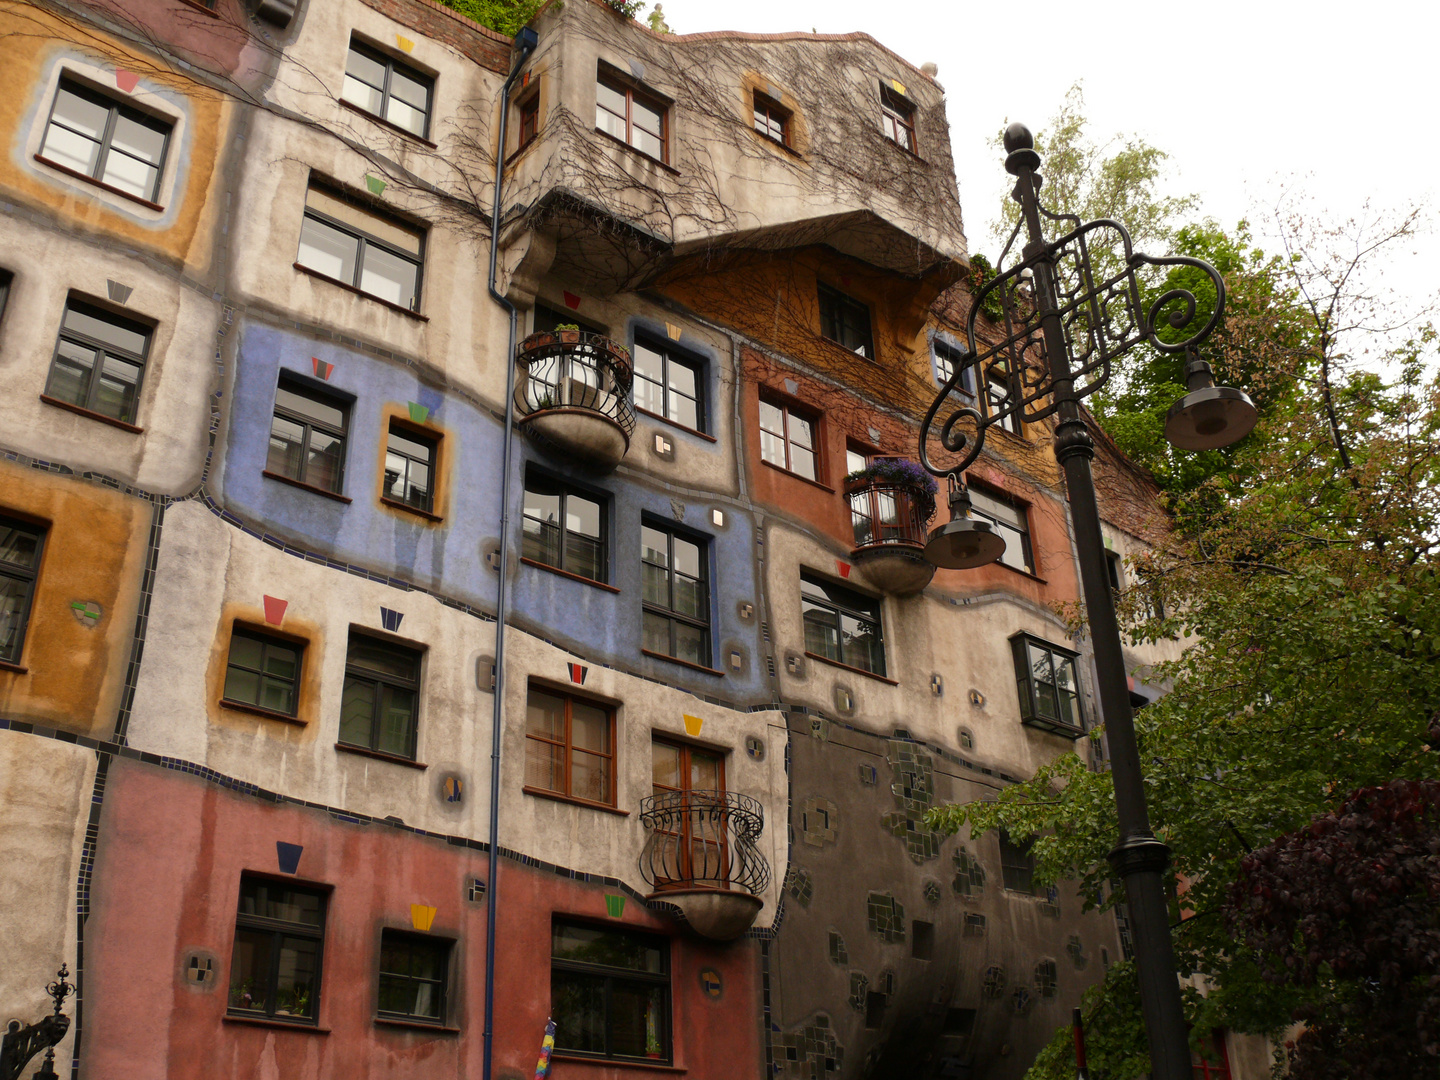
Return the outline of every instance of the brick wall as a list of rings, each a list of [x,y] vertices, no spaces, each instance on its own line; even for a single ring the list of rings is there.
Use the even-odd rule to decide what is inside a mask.
[[[511,40],[431,0],[362,0],[366,5],[427,38],[447,44],[481,66],[498,73],[508,74],[511,61]]]

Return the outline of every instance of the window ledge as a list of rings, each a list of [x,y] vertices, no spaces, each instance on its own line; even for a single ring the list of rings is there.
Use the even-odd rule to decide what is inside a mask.
[[[296,262],[292,264],[294,269],[317,279],[331,284],[353,294],[364,298],[418,321],[427,323],[431,320],[427,316],[364,291],[355,286],[314,270]]]
[[[650,164],[658,167],[674,175],[681,175],[679,170],[662,160],[655,158],[600,128],[596,127],[594,132],[613,144],[623,148],[631,154]]]
[[[761,464],[770,469],[801,482],[818,488],[831,494],[836,494],[836,489],[818,481],[809,479],[799,474],[761,458]]]
[[[726,672],[708,667],[675,657],[642,648],[641,651],[643,655],[673,663],[707,674],[723,677]]]
[[[181,2],[213,18],[220,18],[219,12],[194,0],[181,0]]]
[[[1033,717],[1022,717],[1021,722],[1023,726],[1030,727],[1073,740],[1077,740],[1085,735],[1086,731],[1082,728],[1066,724],[1062,722]]]
[[[695,436],[712,443],[719,443],[717,438],[702,431],[678,423],[668,418],[635,406],[635,412],[665,425]]]
[[[338,101],[342,107],[354,112],[379,125],[394,132],[419,143],[432,150],[438,149],[438,145],[424,137],[416,134],[376,114],[370,112],[342,98]]]
[[[790,144],[761,133],[752,127],[755,137],[764,144],[782,150],[800,160],[804,160],[804,155]]]
[[[264,718],[271,719],[302,727],[307,726],[307,722],[296,716],[286,714],[248,703],[223,698],[218,702],[222,708],[253,714]]]
[[[22,665],[7,661],[0,660],[0,672],[7,672],[19,674],[29,674],[29,669]]]
[[[617,807],[588,800],[545,789],[524,785],[521,790],[524,794],[592,809],[620,816],[630,816],[630,811],[621,809]]]
[[[420,770],[428,769],[428,764],[387,752],[361,746],[336,742],[335,750],[373,758]]]
[[[1024,569],[1011,566],[997,559],[992,565],[1001,567],[1010,572],[1014,573],[1038,583],[1048,585],[1048,579],[1042,578],[1030,571]]]
[[[807,657],[844,670],[893,686],[899,686],[898,681],[885,676],[849,665],[806,650],[803,654]]]
[[[415,515],[437,523],[443,522],[443,517],[411,505],[382,495],[379,501],[383,504]]]
[[[81,181],[160,213],[166,210],[164,206],[125,191],[46,157],[39,153],[34,153],[34,160],[67,176]]]
[[[552,1060],[562,1060],[570,1062],[595,1065],[615,1069],[629,1069],[633,1068],[672,1073],[683,1074],[689,1071],[684,1067],[656,1062],[648,1062],[642,1059],[594,1057],[579,1054],[557,1051],[552,1052]]]
[[[621,590],[614,586],[523,556],[518,560],[524,565],[539,569],[615,594],[619,594]]]
[[[227,1013],[222,1018],[222,1022],[326,1035],[331,1034],[331,1029],[319,1026],[315,1023],[302,1021],[290,1021],[260,1016],[246,1016]]]
[[[262,476],[288,485],[347,504],[352,502],[351,498],[338,493],[267,470],[262,470]]]
[[[382,1026],[389,1026],[408,1029],[430,1031],[438,1034],[455,1035],[461,1033],[461,1028],[423,1021],[409,1020],[397,1017],[377,1016],[372,1019],[374,1024]]]
[[[87,418],[96,420],[135,434],[140,434],[144,432],[143,428],[130,423],[71,403],[42,394],[39,399],[44,403],[76,414]]]

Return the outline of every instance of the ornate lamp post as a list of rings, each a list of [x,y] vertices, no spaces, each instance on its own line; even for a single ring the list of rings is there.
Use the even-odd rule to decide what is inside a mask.
[[[1097,672],[1099,698],[1108,736],[1120,837],[1108,860],[1125,885],[1132,920],[1141,996],[1155,1080],[1189,1080],[1192,1071],[1173,955],[1164,882],[1170,850],[1153,835],[1148,818],[1118,624],[1104,560],[1104,546],[1091,469],[1095,443],[1081,415],[1080,401],[1107,384],[1112,362],[1143,341],[1163,353],[1185,353],[1188,392],[1167,414],[1166,439],[1184,450],[1227,447],[1250,431],[1258,416],[1249,398],[1239,390],[1215,386],[1209,365],[1199,357],[1198,347],[1223,317],[1224,280],[1210,264],[1188,257],[1155,258],[1135,252],[1124,226],[1107,218],[1082,224],[1075,216],[1053,213],[1039,203],[1040,162],[1030,130],[1016,123],[1005,131],[1006,170],[1018,179],[1012,194],[1022,207],[1022,219],[999,258],[996,277],[977,294],[967,325],[969,353],[940,390],[925,416],[920,436],[920,460],[931,473],[949,481],[952,521],[932,532],[924,555],[941,568],[969,568],[996,560],[1005,546],[986,521],[972,520],[962,473],[979,455],[988,428],[1014,415],[1033,423],[1056,414],[1055,456],[1064,468]],[[1159,340],[1160,317],[1177,331],[1196,319],[1197,298],[1185,289],[1171,289],[1144,306],[1138,274],[1142,267],[1190,266],[1208,274],[1216,290],[1216,306],[1198,330],[1179,343]],[[950,396],[968,370],[1003,372],[1011,389],[1008,397],[984,414]],[[1003,338],[996,344],[978,345],[975,318],[989,295],[998,295],[1003,312]],[[931,460],[927,447],[941,410],[951,409],[935,434],[956,462],[940,469]],[[1097,244],[1108,245],[1121,258],[1113,270],[1098,269],[1091,255]],[[1063,226],[1065,234],[1053,242],[1044,238],[1042,218]],[[1004,265],[1023,228],[1027,240],[1013,265]]]
[[[30,1025],[23,1025],[19,1020],[11,1020],[0,1042],[0,1080],[18,1080],[20,1074],[34,1055],[43,1049],[46,1053],[41,1067],[32,1080],[59,1080],[54,1070],[54,1046],[64,1038],[70,1026],[70,1017],[61,1012],[66,998],[75,991],[75,986],[67,981],[68,967],[63,963],[57,974],[57,980],[46,985],[46,992],[54,1001],[53,1013]]]

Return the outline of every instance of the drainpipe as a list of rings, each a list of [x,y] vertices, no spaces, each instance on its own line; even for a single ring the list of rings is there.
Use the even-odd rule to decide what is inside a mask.
[[[511,450],[514,422],[514,394],[507,384],[501,483],[499,578],[497,598],[493,698],[486,925],[482,1080],[491,1079],[493,1050],[496,923],[501,756],[504,708],[505,669],[504,652],[507,615],[507,573],[510,530],[508,509],[511,495]],[[510,91],[537,44],[537,32],[527,25],[513,39],[520,53],[502,89],[497,140],[488,283],[489,295],[508,313],[507,370],[513,379],[513,359],[517,341],[517,308],[496,289],[499,235],[502,209],[502,187]]]

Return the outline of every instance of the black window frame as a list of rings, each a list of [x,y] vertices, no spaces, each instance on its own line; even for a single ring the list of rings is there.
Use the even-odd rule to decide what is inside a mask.
[[[710,564],[711,549],[710,539],[686,530],[676,529],[657,519],[643,516],[640,552],[642,581],[642,651],[685,662],[692,662],[706,668],[713,668],[714,654],[712,576]],[[699,576],[696,580],[696,594],[704,600],[704,618],[692,616],[676,608],[676,577],[689,577],[679,573],[675,565],[675,542],[676,538],[699,548],[698,564]],[[645,648],[643,624],[646,614],[667,620],[669,627],[669,650],[662,652]],[[664,571],[667,580],[668,608],[645,598],[643,580],[646,565]],[[701,632],[700,661],[688,661],[678,655],[676,625],[688,626]],[[666,566],[662,567],[645,559],[644,550],[644,531],[648,528],[666,536]]]
[[[106,307],[72,292],[65,304],[43,396],[87,413],[133,427],[137,416],[149,358],[154,342],[155,324],[119,314]],[[97,372],[103,373],[106,359],[111,356],[138,369],[129,408],[116,415],[97,407],[102,404],[98,396],[101,381],[96,378]],[[61,348],[64,343],[94,351],[84,401],[74,401],[59,395],[55,384],[57,365],[61,357]],[[71,311],[144,337],[144,349],[138,353],[66,326],[67,318]]]
[[[5,311],[8,305],[8,300],[13,284],[14,273],[8,269],[0,268],[0,321],[3,321]]]
[[[350,409],[353,399],[316,388],[309,381],[282,370],[277,381],[277,391],[272,413],[272,438],[274,431],[274,419],[279,418],[301,426],[302,432],[299,475],[295,476],[272,467],[268,453],[265,471],[303,485],[334,494],[343,494],[346,463],[349,445]],[[307,477],[311,436],[315,430],[338,440],[340,447],[334,486],[330,487],[315,483]],[[342,419],[338,428],[303,415],[281,404],[278,392],[282,390],[303,397],[340,411]]]
[[[568,1055],[582,1056],[589,1059],[670,1065],[673,1061],[673,1039],[672,962],[669,939],[659,935],[645,933],[614,925],[596,926],[579,920],[556,918],[552,923],[551,986],[551,1013],[557,1013],[556,976],[568,974],[603,979],[603,995],[605,1015],[606,1050],[602,1054],[565,1045],[566,1032],[562,1016],[557,1016],[556,1048]],[[658,1041],[660,1048],[656,1056],[618,1054],[613,1051],[612,1004],[616,982],[663,988],[661,999],[664,1016]],[[655,973],[629,968],[574,960],[555,956],[555,946],[559,930],[564,927],[619,935],[633,939],[638,943],[658,949],[662,971]]]
[[[136,107],[86,83],[64,74],[59,78],[52,100],[38,154],[46,163],[92,181],[108,190],[156,206],[160,195],[175,126],[174,120]],[[106,122],[99,141],[99,151],[89,173],[64,164],[46,154],[51,128],[57,125],[55,115],[62,91],[108,110]],[[105,167],[112,151],[117,120],[123,118],[157,132],[163,127],[163,144],[158,161],[154,163],[155,181],[147,195],[136,195],[105,179]],[[60,127],[92,142],[90,137],[60,122]]]
[[[337,741],[338,745],[415,760],[417,752],[424,649],[352,627],[347,638],[346,664],[341,699],[340,726]],[[413,692],[414,706],[410,717],[406,750],[402,752],[386,749],[380,745],[383,714],[384,691],[386,687]],[[352,682],[362,682],[373,687],[369,739],[363,743],[345,739],[344,726]],[[354,648],[358,640],[372,647],[380,646],[412,665],[413,676],[409,677],[368,667],[354,658]]]
[[[762,137],[786,147],[791,147],[791,119],[794,113],[769,95],[757,89],[753,93],[752,103],[753,125],[756,132]],[[778,137],[773,131],[777,125],[780,133]]]
[[[375,118],[389,127],[427,141],[434,113],[435,77],[397,59],[375,46],[352,34],[348,49],[340,99],[366,115]],[[422,86],[425,90],[424,126],[422,131],[417,132],[388,118],[386,111],[392,96],[391,83],[396,70],[404,77]],[[350,72],[349,53],[357,53],[362,57],[385,68],[383,87],[375,87]],[[374,112],[345,96],[345,79],[352,79],[381,93],[381,112]],[[412,104],[401,99],[404,105],[414,108]]]
[[[1034,879],[1035,863],[1033,848],[1036,838],[1032,835],[1018,842],[1002,828],[997,830],[1001,870],[1002,886],[1005,891],[1032,896],[1037,895]]]
[[[880,94],[882,129],[885,138],[913,155],[919,154],[916,130],[916,108],[914,103],[890,86],[880,83]],[[903,132],[905,139],[899,137]]]
[[[454,939],[402,929],[382,928],[379,954],[377,958],[377,978],[376,1019],[393,1020],[443,1027],[447,1025],[451,996],[449,990]],[[387,979],[393,982],[426,985],[436,988],[437,1015],[431,1016],[423,1013],[403,1012],[383,1007]],[[433,951],[439,962],[439,978],[427,978],[413,974],[413,952],[409,958],[411,962],[411,973],[387,972],[384,968],[387,944],[425,948]]]
[[[669,146],[671,130],[671,101],[626,79],[623,75],[602,65],[597,68],[596,83],[597,87],[596,109],[619,119],[619,114],[603,105],[598,94],[598,86],[604,86],[612,92],[625,95],[626,113],[624,119],[626,135],[623,139],[608,131],[597,122],[596,130],[617,139],[642,156],[667,165],[670,161]],[[657,157],[640,148],[633,140],[634,129],[638,126],[634,119],[634,104],[636,100],[650,110],[659,114],[661,130],[658,135],[641,126],[640,129],[647,134],[657,137],[661,146],[661,154]]]
[[[418,313],[424,292],[425,269],[424,264],[428,238],[428,229],[412,220],[379,208],[334,186],[312,178],[307,187],[296,264],[307,272],[403,311]],[[356,241],[354,273],[350,282],[302,262],[305,240],[304,219],[311,219]],[[415,267],[415,280],[412,298],[408,307],[362,287],[366,251],[372,246]],[[409,252],[401,247],[310,204],[309,194],[316,190],[323,197],[341,202],[360,214],[386,223],[391,227],[414,235],[417,242],[417,252]]]
[[[1016,667],[1017,690],[1022,723],[1074,739],[1085,732],[1085,718],[1078,666],[1079,653],[1054,644],[1022,630],[1010,638],[1013,659]],[[1041,705],[1030,651],[1032,647],[1047,654],[1050,679],[1044,683],[1049,686],[1056,702],[1054,716],[1047,715]],[[1076,723],[1072,724],[1063,719],[1064,709],[1061,698],[1069,698]],[[1068,665],[1071,689],[1063,688],[1059,668]]]
[[[678,347],[672,342],[644,333],[636,333],[632,342],[634,408],[641,414],[657,418],[679,428],[704,434],[708,433],[707,386],[708,363],[704,359]],[[694,378],[696,423],[693,427],[671,415],[671,393],[688,401],[688,396],[672,389],[669,369],[673,363],[689,370]],[[639,351],[642,347],[660,355],[662,376],[658,382],[640,371]],[[640,405],[639,383],[642,383],[659,386],[663,411],[657,412]]]
[[[221,704],[257,710],[268,714],[291,718],[298,718],[304,675],[306,644],[290,637],[273,634],[252,625],[238,622],[232,625],[226,664],[226,678],[222,688]],[[293,708],[288,711],[274,709],[257,701],[252,702],[230,697],[228,693],[229,683],[228,674],[231,667],[259,676],[262,692],[265,681],[290,682]],[[294,679],[289,681],[265,672],[265,658],[271,645],[293,650],[296,654]],[[262,647],[262,658],[258,670],[234,664],[232,660],[235,638],[244,638],[258,642]]]
[[[1028,505],[1006,493],[971,483],[969,487],[971,499],[971,514],[990,523],[1006,542],[1006,548],[997,563],[1033,576],[1037,575],[1034,547],[1032,543]],[[1011,558],[1014,548],[1011,542],[1012,538],[1018,543],[1022,564],[1018,566]],[[1008,509],[1020,519],[1018,523],[1001,516],[999,509]],[[986,501],[998,504],[996,509],[987,508]]]
[[[804,479],[822,483],[822,440],[820,435],[821,419],[819,414],[805,408],[797,408],[786,399],[770,393],[759,394],[757,425],[760,435],[760,453],[762,461]],[[798,445],[799,449],[810,453],[812,470],[810,475],[795,467],[791,430],[791,418],[809,426],[810,447]],[[780,462],[772,461],[766,452],[766,434],[782,443],[784,448],[784,460]],[[780,410],[782,431],[777,432],[765,426],[764,413],[765,406]]]
[[[820,317],[821,336],[862,357],[873,361],[877,358],[875,353],[873,321],[869,305],[822,281],[817,283],[818,306]],[[850,343],[852,338],[857,344]]]
[[[382,466],[382,500],[388,505],[434,517],[439,468],[441,438],[439,434],[416,428],[392,417],[387,425]],[[398,498],[388,493],[391,485],[387,484],[389,456],[393,453],[409,462],[420,461],[407,451],[390,447],[390,437],[398,433],[403,438],[426,446],[430,451],[428,461],[422,462],[428,469],[429,482],[422,505],[405,498]],[[409,485],[409,468],[405,473],[405,484]]]
[[[330,890],[260,874],[242,873],[237,901],[236,934],[232,942],[230,975],[232,982],[227,991],[227,1015],[262,1018],[270,1022],[315,1027],[318,1023],[323,975],[325,934]],[[314,983],[309,1015],[284,1014],[278,1013],[277,988],[281,950],[274,945],[287,936],[316,942]],[[266,989],[266,1004],[264,1009],[246,1009],[231,1004],[236,961],[235,951],[241,929],[272,933],[270,969]],[[246,913],[242,911],[247,883],[280,887],[286,890],[312,896],[319,900],[319,921],[317,925],[278,919]]]
[[[602,584],[609,584],[611,576],[611,499],[606,495],[566,482],[531,466],[526,469],[522,488],[521,549],[522,557],[571,575]],[[594,541],[598,549],[598,576],[592,576],[567,565],[570,547],[567,505],[572,496],[597,505],[600,535]],[[548,523],[530,514],[527,497],[532,494],[554,496],[560,499],[558,521],[549,527],[556,529],[555,549],[560,561],[551,562],[539,556],[544,552],[527,553],[531,533],[527,523],[537,522],[542,534]]]
[[[855,670],[885,678],[887,669],[883,628],[883,605],[881,600],[807,571],[802,571],[800,593],[805,650],[807,654]],[[847,659],[843,631],[845,617],[872,622],[875,630],[869,665],[853,663]],[[812,649],[808,629],[811,624],[823,625],[812,619],[807,604],[830,611],[835,615],[835,623],[827,628],[834,631],[837,657]],[[807,594],[806,586],[821,590],[821,595]],[[877,649],[879,664],[873,664]]]
[[[934,363],[934,373],[937,387],[944,386],[953,373],[956,365],[963,364],[969,356],[968,349],[937,337],[932,340],[932,352]],[[952,392],[959,397],[970,407],[978,407],[978,400],[975,390],[975,366],[965,367],[960,381]]]
[[[42,525],[6,516],[0,516],[0,530],[12,529],[34,535],[36,544],[33,565],[28,567],[0,559],[0,577],[27,583],[18,621],[18,629],[10,656],[0,651],[0,662],[21,666],[30,613],[33,606],[48,529]]]
[[[988,416],[993,416],[1013,400],[1018,400],[1018,382],[1014,375],[997,364],[987,369],[985,376],[985,411]],[[1023,407],[1016,407],[1013,411],[999,420],[993,425],[996,429],[1022,438],[1024,429],[1022,417]]]

